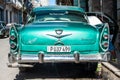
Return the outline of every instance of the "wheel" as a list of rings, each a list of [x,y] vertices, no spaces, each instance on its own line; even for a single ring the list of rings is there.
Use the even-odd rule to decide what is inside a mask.
[[[6,37],[9,37],[9,33],[6,33]]]
[[[5,33],[2,33],[4,34],[0,37],[4,38],[5,37]]]
[[[97,68],[98,63],[96,62],[88,62],[90,63],[86,63],[85,71],[86,70],[91,72],[95,72]]]
[[[26,72],[27,68],[25,67],[19,67],[19,71],[22,72]]]
[[[22,67],[18,67],[20,72],[26,72],[30,70],[32,70],[30,69],[34,67],[26,67],[20,66]],[[29,65],[28,63],[17,63],[21,65],[27,64],[26,65],[28,64]],[[29,64],[32,65],[34,64]]]
[[[5,34],[4,34],[0,36],[0,38],[4,38]]]
[[[6,36],[9,37],[9,34]]]

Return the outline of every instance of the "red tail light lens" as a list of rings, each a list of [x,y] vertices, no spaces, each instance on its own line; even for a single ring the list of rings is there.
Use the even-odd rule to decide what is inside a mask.
[[[10,38],[11,40],[15,40],[15,36],[13,35],[11,35]]]
[[[104,42],[103,45],[103,47],[108,47],[109,46],[108,42]]]
[[[108,39],[108,35],[106,34],[103,35],[104,39]]]
[[[15,43],[11,43],[10,46],[12,49],[16,48],[16,44]]]

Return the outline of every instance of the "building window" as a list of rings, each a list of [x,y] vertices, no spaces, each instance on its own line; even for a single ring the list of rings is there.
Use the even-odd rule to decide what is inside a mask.
[[[0,21],[2,21],[2,10],[0,8]]]
[[[0,9],[0,21],[3,21],[3,17],[4,17],[3,13],[3,9]]]
[[[81,8],[82,8],[86,11],[88,11],[88,0],[80,0],[79,2],[81,3],[79,3]]]
[[[10,22],[12,22],[12,12],[10,10]]]
[[[6,23],[8,23],[8,11],[6,9]]]

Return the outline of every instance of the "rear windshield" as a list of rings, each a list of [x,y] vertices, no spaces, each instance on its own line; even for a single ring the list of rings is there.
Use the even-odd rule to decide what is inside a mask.
[[[44,11],[42,12],[36,12],[33,17],[34,19],[34,21],[76,21],[83,22],[87,22],[87,19],[85,14],[83,13],[81,13],[77,11]]]

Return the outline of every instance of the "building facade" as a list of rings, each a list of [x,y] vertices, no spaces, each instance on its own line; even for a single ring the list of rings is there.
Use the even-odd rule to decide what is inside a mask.
[[[4,12],[5,4],[4,0],[0,0],[0,21],[4,21]]]
[[[59,4],[63,5],[67,5],[72,6],[70,5],[75,6],[77,6],[82,8],[87,12],[102,12],[107,14],[111,17],[117,22],[118,22],[119,26],[120,24],[120,0],[56,0],[57,5],[61,5]]]
[[[6,23],[21,23],[21,19],[22,19],[21,15],[22,11],[21,10],[22,6],[21,2],[23,1],[21,0],[0,0],[0,21],[4,21]]]
[[[29,9],[30,6],[35,7],[41,6],[45,6],[49,5],[49,0],[0,0],[0,21],[5,21],[7,23],[11,23],[13,22],[20,23],[24,21],[23,18],[24,17],[23,13],[23,11],[25,15],[27,15],[27,12],[31,11]],[[59,5],[64,5],[75,6],[82,7],[85,11],[90,12],[102,12],[107,14],[113,18],[113,19],[117,21],[120,26],[120,8],[119,3],[120,5],[120,0],[56,0],[56,4]],[[23,6],[26,6],[27,3],[27,7],[26,11],[28,11],[26,12],[25,13],[23,8],[25,8],[22,6],[24,2],[25,5]],[[29,4],[30,3],[32,4]]]
[[[21,16],[22,18],[21,13],[22,3],[21,2],[23,1],[19,0],[6,0],[5,15],[6,13],[4,21],[5,19],[6,23],[21,23],[21,18],[22,20]]]
[[[42,6],[46,6],[49,5],[49,0],[30,0],[31,4],[32,2],[33,8]]]
[[[117,0],[117,18],[119,26],[120,26],[120,0]]]
[[[89,7],[87,8],[89,8],[89,12],[97,12],[95,11],[99,12],[102,12],[107,14],[111,17],[118,23],[120,29],[120,0],[88,0]]]
[[[115,0],[89,0],[88,3],[89,3],[89,7],[88,8],[90,9],[88,9],[90,13],[91,12],[102,12],[107,14],[112,17],[116,22],[117,20],[117,15],[116,17],[117,13],[117,1]]]
[[[74,4],[74,0],[56,0],[56,4],[58,5],[62,5],[69,6],[67,5],[72,6]]]

